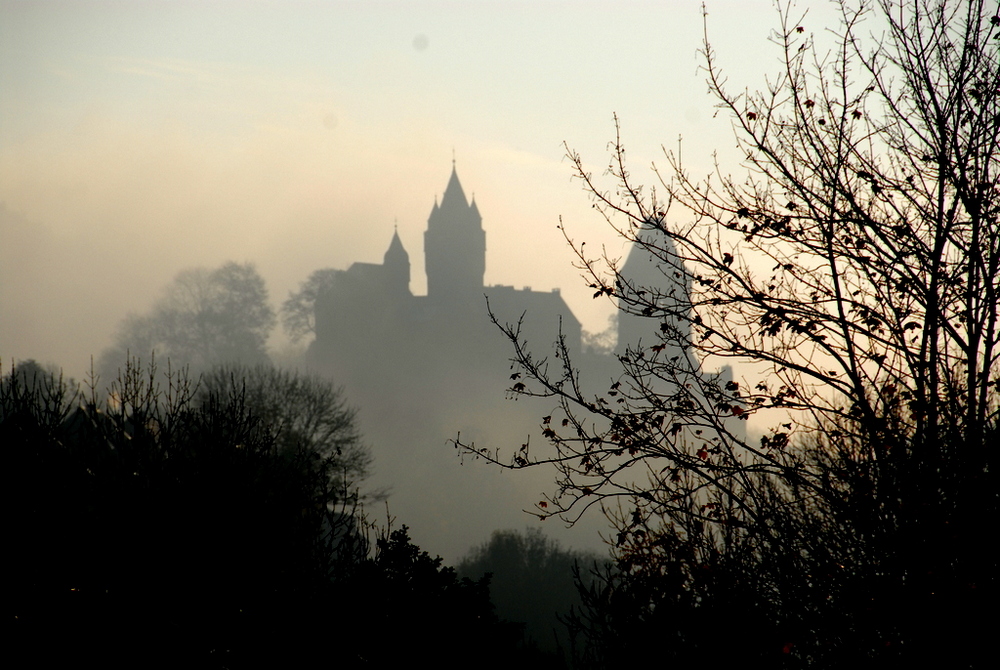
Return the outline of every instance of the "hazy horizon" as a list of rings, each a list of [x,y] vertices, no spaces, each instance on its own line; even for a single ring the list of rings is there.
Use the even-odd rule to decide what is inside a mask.
[[[0,235],[4,251],[0,272],[0,367],[28,359],[63,367],[67,374],[81,380],[129,313],[145,313],[178,272],[193,267],[216,267],[227,261],[253,262],[265,279],[275,308],[316,269],[380,261],[396,228],[410,256],[413,293],[425,294],[423,235],[432,206],[444,190],[454,162],[467,195],[475,198],[486,230],[486,283],[559,290],[587,332],[604,331],[614,307],[588,290],[557,227],[561,218],[571,237],[619,258],[628,251],[595,211],[565,158],[566,147],[579,152],[598,177],[606,168],[617,113],[636,182],[652,186],[655,177],[647,168],[683,136],[683,154],[693,173],[710,173],[715,150],[728,171],[738,172],[728,114],[717,114],[701,72],[702,12],[701,2],[281,2],[0,2]],[[779,20],[770,0],[708,1],[708,34],[734,89],[760,86],[778,55],[766,39]],[[270,340],[271,351],[280,354],[286,343],[279,326]],[[820,14],[807,27],[821,35]]]
[[[699,66],[702,11],[698,2],[668,3],[247,3],[4,2],[0,10],[0,198],[6,251],[0,283],[0,358],[5,361],[34,358],[81,377],[129,312],[143,313],[178,271],[251,260],[265,278],[275,307],[315,269],[381,259],[396,226],[411,257],[414,293],[424,293],[422,233],[435,198],[442,195],[454,157],[463,185],[480,206],[487,235],[486,283],[559,289],[588,331],[605,329],[612,306],[591,299],[556,227],[561,216],[572,236],[620,256],[624,249],[595,215],[564,157],[563,141],[580,152],[598,175],[603,171],[617,113],[638,181],[652,183],[644,168],[684,136],[684,154],[693,165],[709,166],[711,151],[730,149],[729,118],[715,118]],[[722,62],[735,78],[744,73],[746,48],[761,53],[776,16],[769,2],[708,2],[709,29]]]

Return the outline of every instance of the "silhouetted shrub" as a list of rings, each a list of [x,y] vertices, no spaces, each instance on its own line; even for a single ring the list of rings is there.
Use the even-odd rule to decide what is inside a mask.
[[[987,531],[996,518],[998,494],[991,472],[992,455],[968,449],[958,434],[943,440],[933,451],[880,458],[872,447],[827,426],[811,443],[791,448],[821,473],[822,496],[812,487],[763,487],[756,503],[767,532],[755,527],[716,527],[693,518],[685,525],[639,520],[616,550],[617,564],[582,592],[584,605],[569,622],[585,641],[581,666],[597,668],[646,663],[650,658],[685,665],[840,668],[845,667],[909,668],[917,658],[936,667],[991,667],[989,618],[982,616],[996,597],[996,555]],[[1000,436],[996,424],[986,431],[986,443],[995,443]],[[653,637],[663,641],[655,645],[635,644]]]

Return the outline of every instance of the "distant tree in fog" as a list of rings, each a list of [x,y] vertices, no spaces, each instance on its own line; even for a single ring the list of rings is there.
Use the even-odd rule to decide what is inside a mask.
[[[586,583],[593,567],[603,561],[594,553],[562,548],[558,542],[546,536],[537,528],[527,528],[523,533],[515,530],[495,530],[489,541],[471,551],[459,563],[456,569],[463,577],[476,578],[491,574],[491,597],[499,616],[510,621],[526,623],[526,633],[542,650],[553,651],[568,641],[566,628],[557,617],[568,615],[572,607],[580,607],[581,601],[574,576],[577,568]]]
[[[276,321],[274,312],[268,302],[268,293],[263,279],[252,264],[229,262],[215,269],[196,268],[179,273],[147,315],[130,315],[120,326],[114,345],[102,355],[100,370],[109,377],[114,377],[114,371],[124,365],[129,354],[145,357],[154,351],[160,360],[169,359],[174,366],[186,365],[197,371],[205,370],[217,363],[238,362],[251,365],[267,361],[266,340]]]
[[[22,389],[37,389],[42,393],[56,386],[61,374],[59,370],[43,366],[33,359],[31,359],[16,363],[9,375],[0,379],[0,385],[5,389],[12,386],[17,381],[16,387]]]
[[[11,412],[13,407],[20,406],[29,409],[35,420],[42,422],[62,420],[71,408],[77,396],[75,382],[64,378],[60,370],[42,366],[34,358],[14,364],[0,379],[0,426]],[[0,372],[5,372],[2,362],[0,360]]]
[[[335,277],[340,271],[328,268],[314,271],[306,281],[302,282],[298,291],[290,293],[288,298],[283,304],[281,309],[283,325],[293,343],[297,343],[304,337],[315,332],[315,304],[318,296],[331,285]]]
[[[582,344],[583,350],[595,354],[606,355],[610,355],[614,352],[618,337],[618,314],[612,314],[608,317],[606,330],[598,332],[582,331]]]

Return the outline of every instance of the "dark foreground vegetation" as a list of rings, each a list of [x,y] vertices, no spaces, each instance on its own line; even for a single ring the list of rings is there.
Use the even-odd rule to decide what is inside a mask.
[[[437,667],[505,666],[522,659],[521,626],[499,622],[490,602],[488,580],[463,579],[411,543],[405,526],[393,531],[378,530],[360,513],[356,476],[362,463],[350,416],[335,393],[326,408],[343,421],[334,432],[288,434],[288,422],[276,423],[260,402],[261,389],[209,380],[207,391],[196,388],[181,375],[161,375],[153,369],[127,368],[108,397],[81,391],[30,362],[11,371],[0,383],[0,443],[4,454],[3,483],[5,499],[7,659],[42,668],[93,661],[103,667],[303,667],[318,662],[345,667],[389,667],[432,661]],[[259,372],[246,374],[247,384],[261,378]],[[286,383],[303,381],[281,373]],[[276,372],[263,376],[273,386]]]
[[[610,380],[586,380],[562,343],[550,357],[528,350],[516,324],[501,324],[516,352],[511,394],[545,397],[551,408],[540,421],[543,444],[527,444],[506,455],[469,444],[465,448],[506,468],[553,467],[557,484],[535,513],[572,520],[588,509],[604,511],[613,527],[615,568],[587,589],[584,606],[570,622],[590,643],[583,661],[594,667],[650,667],[654,664],[718,667],[991,667],[996,664],[993,628],[997,566],[992,534],[997,525],[996,455],[1000,401],[1000,5],[994,0],[839,0],[840,25],[821,25],[802,7],[779,1],[774,43],[778,66],[757,93],[731,86],[706,38],[703,68],[718,110],[731,119],[741,166],[718,166],[707,178],[688,169],[678,152],[667,151],[650,190],[632,176],[620,134],[612,145],[608,172],[594,176],[575,152],[568,155],[595,207],[649,269],[644,277],[629,276],[617,258],[597,255],[567,237],[596,297],[613,300],[621,318],[644,324],[642,338],[618,345],[620,369]],[[705,362],[733,364],[734,376],[703,374]]]
[[[583,641],[570,633],[566,625],[567,617],[582,605],[581,588],[589,586],[600,569],[609,567],[606,558],[593,553],[561,548],[559,543],[543,534],[539,527],[528,528],[524,531],[496,530],[486,543],[474,549],[456,565],[457,574],[474,579],[490,575],[491,597],[498,615],[506,620],[524,623],[525,644],[538,651],[538,660],[548,657],[548,668],[556,661],[567,662],[577,659],[577,644]]]

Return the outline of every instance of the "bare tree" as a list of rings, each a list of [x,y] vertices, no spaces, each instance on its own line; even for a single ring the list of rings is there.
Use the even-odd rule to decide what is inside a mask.
[[[373,459],[356,426],[356,411],[347,404],[343,391],[324,379],[267,365],[248,366],[229,364],[217,366],[202,376],[199,397],[204,403],[213,397],[227,399],[240,398],[255,418],[263,423],[272,432],[278,451],[286,457],[311,461],[316,472],[322,475],[315,484],[323,490],[329,501],[340,506],[357,503],[362,498],[378,499],[383,495],[374,491],[361,496],[360,487],[369,474]]]
[[[281,309],[283,325],[293,343],[297,343],[304,337],[311,334],[315,334],[315,304],[319,295],[333,284],[336,278],[342,271],[327,268],[314,271],[306,281],[302,282],[298,291],[289,294]]]
[[[100,658],[112,666],[126,666],[151,653],[161,662],[219,667],[259,667],[262,658],[307,660],[331,654],[330,634],[357,611],[345,605],[343,583],[360,593],[364,585],[353,586],[354,574],[369,564],[368,525],[358,504],[330,488],[331,459],[309,457],[283,434],[284,429],[259,417],[244,390],[197,393],[197,383],[174,371],[159,372],[153,363],[140,367],[134,359],[111,385],[112,394],[84,389],[30,362],[0,373],[0,455],[4,457],[3,484],[11,499],[2,517],[12,547],[6,597],[14,619],[13,655],[57,666],[70,656]],[[45,646],[43,640],[57,634],[66,644]],[[349,423],[337,430],[341,437],[357,434]]]
[[[791,601],[815,610],[831,594],[807,589],[793,597],[794,580],[834,564],[912,590],[915,611],[926,612],[938,578],[959,580],[960,552],[977,552],[971,533],[997,506],[990,466],[997,422],[1000,255],[1000,22],[997,3],[980,0],[839,0],[842,24],[829,51],[818,46],[807,18],[782,3],[774,39],[784,65],[760,92],[731,92],[706,34],[703,55],[708,84],[721,109],[731,117],[745,173],[734,178],[720,165],[708,180],[693,179],[677,153],[666,151],[667,170],[656,172],[657,188],[647,192],[632,179],[619,134],[605,180],[588,173],[579,154],[568,153],[582,182],[611,227],[653,257],[663,282],[640,285],[611,258],[595,258],[566,235],[597,297],[611,297],[625,314],[649,320],[649,337],[620,353],[621,375],[603,393],[591,394],[564,346],[553,363],[526,350],[514,325],[502,324],[515,346],[515,393],[554,398],[560,407],[541,422],[549,449],[530,453],[526,444],[512,458],[466,445],[499,465],[517,468],[550,463],[558,469],[558,489],[534,510],[542,519],[555,513],[572,522],[585,509],[599,504],[616,525],[618,556],[626,569],[657,571],[679,556],[738,555],[744,569],[771,572],[753,588],[768,595],[776,613]],[[904,632],[880,623],[875,644],[921,639],[912,626]],[[729,361],[741,374],[728,380],[697,372],[704,361]],[[981,564],[978,579],[994,583]],[[671,287],[690,283],[686,297]],[[761,432],[736,429],[746,421]]]
[[[195,268],[180,272],[147,315],[130,315],[121,325],[114,345],[102,354],[101,371],[108,378],[115,378],[114,370],[127,364],[129,353],[145,356],[154,351],[161,359],[170,359],[176,366],[187,365],[199,373],[218,363],[239,362],[252,365],[267,360],[266,341],[275,321],[274,311],[268,303],[268,292],[264,281],[252,264],[228,262],[215,269]]]

